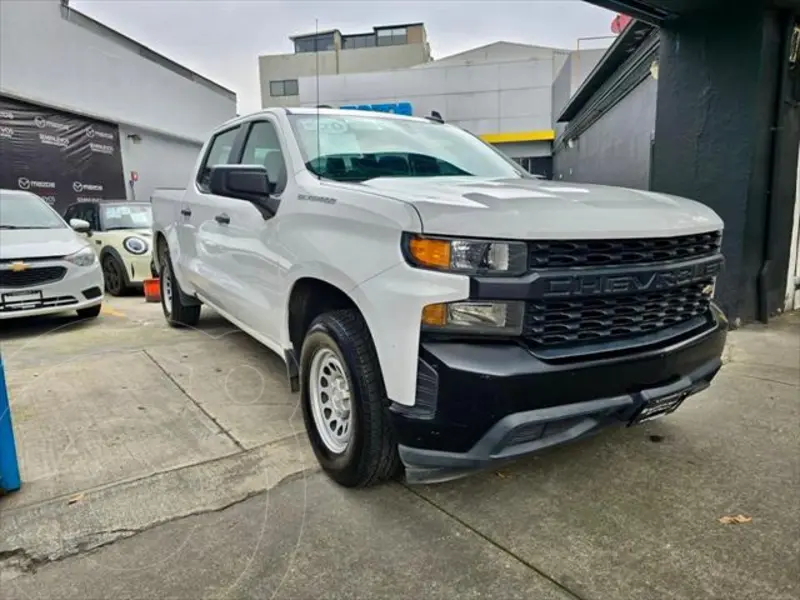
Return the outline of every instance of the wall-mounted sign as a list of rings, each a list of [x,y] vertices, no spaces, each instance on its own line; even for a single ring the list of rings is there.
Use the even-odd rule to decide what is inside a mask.
[[[339,107],[342,109],[371,111],[397,114],[402,115],[412,116],[413,112],[412,105],[408,102],[400,102],[398,103],[366,104],[360,105],[348,105]]]
[[[105,198],[126,198],[126,193],[120,152],[119,131],[116,125],[0,96],[0,188],[19,189],[36,193],[61,212],[70,204],[79,201],[95,201]]]

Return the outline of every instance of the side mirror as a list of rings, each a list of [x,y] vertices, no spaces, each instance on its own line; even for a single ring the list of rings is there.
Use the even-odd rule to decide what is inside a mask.
[[[261,212],[265,219],[275,215],[280,201],[271,195],[274,190],[274,185],[270,182],[266,168],[259,165],[219,165],[211,168],[209,186],[211,194],[252,202]]]
[[[84,220],[76,218],[72,218],[69,222],[70,227],[74,230],[79,233],[90,233],[91,229],[90,223]]]

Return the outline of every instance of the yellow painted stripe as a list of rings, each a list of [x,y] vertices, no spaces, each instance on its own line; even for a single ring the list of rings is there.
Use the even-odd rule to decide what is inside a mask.
[[[495,144],[504,143],[539,141],[550,141],[555,139],[555,130],[535,130],[533,131],[527,131],[500,133],[495,133],[483,134],[478,137],[489,143]]]
[[[122,312],[114,309],[104,305],[101,309],[102,314],[118,317],[123,317],[126,315]]]

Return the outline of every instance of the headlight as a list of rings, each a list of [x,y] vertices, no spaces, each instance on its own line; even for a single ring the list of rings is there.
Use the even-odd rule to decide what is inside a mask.
[[[149,248],[148,243],[144,240],[138,237],[128,237],[123,240],[123,246],[126,250],[132,254],[137,255],[142,255],[146,253]]]
[[[524,312],[524,303],[517,301],[466,301],[450,303],[434,304],[423,307],[422,324],[424,330],[458,333],[467,333],[493,335],[519,336],[522,331]]]
[[[91,266],[95,262],[96,258],[94,250],[91,247],[87,246],[80,250],[64,258],[64,260],[81,267]]]
[[[405,253],[410,263],[418,267],[441,270],[449,272],[479,275],[503,275],[507,276],[523,274],[527,270],[528,258],[527,245],[523,242],[490,241],[457,239],[429,238],[416,235],[407,235],[404,240]]]

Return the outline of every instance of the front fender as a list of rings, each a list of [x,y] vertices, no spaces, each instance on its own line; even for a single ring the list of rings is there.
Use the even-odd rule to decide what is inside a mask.
[[[416,397],[416,385],[422,311],[425,305],[463,300],[469,298],[469,280],[468,276],[416,269],[404,262],[368,280],[349,292],[365,318],[375,345],[388,397],[392,401],[408,406],[414,406]]]
[[[280,334],[281,346],[287,351],[292,350],[292,346],[289,328],[289,303],[295,286],[299,280],[309,278],[321,280],[341,290],[355,301],[351,293],[353,289],[357,287],[357,283],[347,274],[332,265],[316,261],[293,265],[286,275],[285,284],[286,296],[284,300]]]

